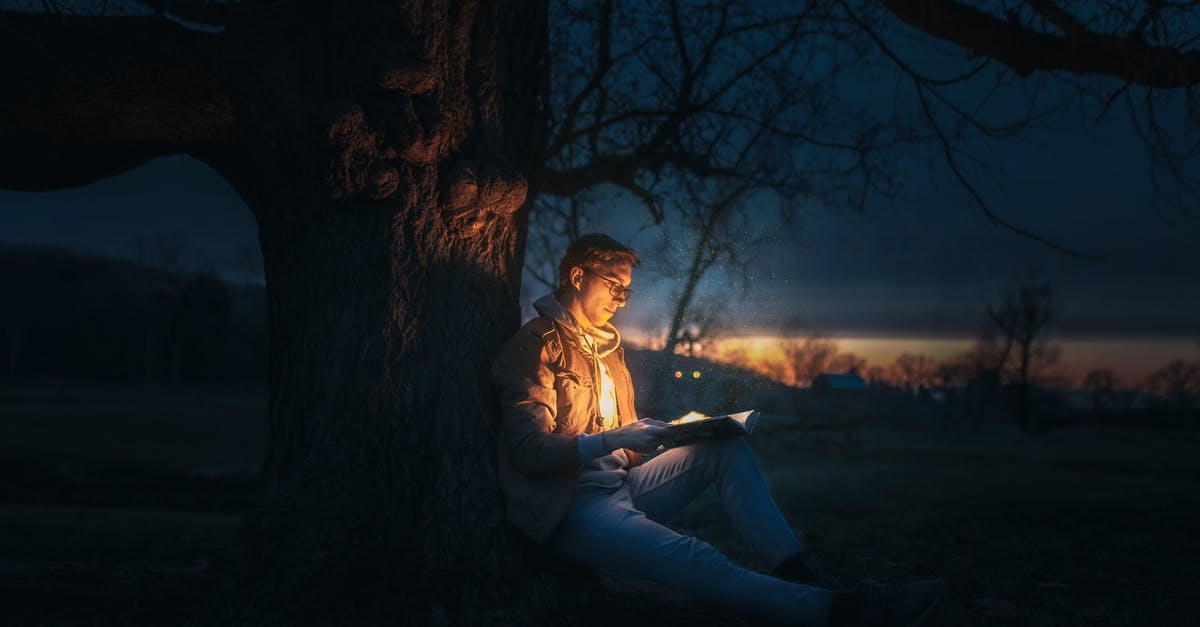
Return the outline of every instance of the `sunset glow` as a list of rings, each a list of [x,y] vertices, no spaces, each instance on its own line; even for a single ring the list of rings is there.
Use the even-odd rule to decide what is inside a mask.
[[[1089,371],[1099,368],[1112,369],[1123,386],[1137,387],[1152,373],[1174,359],[1195,359],[1200,350],[1192,337],[1075,337],[1051,341],[1062,348],[1062,359],[1053,369],[1055,374],[1073,384],[1079,384]],[[850,336],[827,338],[835,343],[838,352],[852,354],[866,361],[866,368],[891,366],[902,354],[923,355],[936,362],[951,360],[971,349],[975,342],[974,338],[922,337],[880,337]],[[779,369],[785,360],[784,345],[789,337],[765,334],[718,338],[695,355],[700,358],[742,366],[778,380],[786,380]],[[675,372],[677,379],[684,373]]]

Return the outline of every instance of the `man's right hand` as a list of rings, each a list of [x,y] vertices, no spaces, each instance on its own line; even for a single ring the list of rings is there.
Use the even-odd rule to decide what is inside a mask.
[[[625,448],[640,453],[650,453],[658,450],[660,446],[670,447],[674,445],[672,429],[664,422],[652,419],[643,419],[603,433],[605,448],[611,452],[618,449]]]

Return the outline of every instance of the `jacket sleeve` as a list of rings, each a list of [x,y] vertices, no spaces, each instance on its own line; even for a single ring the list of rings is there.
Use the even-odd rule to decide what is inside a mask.
[[[525,475],[575,473],[581,468],[577,437],[555,433],[557,407],[553,373],[549,366],[553,362],[552,347],[545,337],[524,327],[504,345],[493,364],[492,374],[498,389],[501,411],[499,436],[517,470]]]

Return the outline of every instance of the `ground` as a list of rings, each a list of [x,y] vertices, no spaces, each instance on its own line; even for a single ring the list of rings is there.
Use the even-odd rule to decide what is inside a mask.
[[[942,576],[949,591],[933,625],[1192,625],[1200,608],[1199,539],[1200,519],[1200,432],[1082,424],[1024,437],[1004,423],[967,428],[948,418],[855,416],[853,429],[813,430],[795,415],[767,414],[750,440],[782,508],[827,570],[847,584],[866,577],[892,582]],[[238,511],[255,498],[257,468],[265,442],[265,398],[261,390],[127,386],[0,381],[0,469],[7,475],[0,485],[0,597],[7,599],[5,625],[164,625],[181,623],[222,582],[238,572]],[[676,523],[742,561],[749,559],[710,492],[687,509]],[[656,587],[603,578],[610,590],[654,598]],[[640,616],[665,624],[672,614]],[[697,613],[722,622],[700,604]]]

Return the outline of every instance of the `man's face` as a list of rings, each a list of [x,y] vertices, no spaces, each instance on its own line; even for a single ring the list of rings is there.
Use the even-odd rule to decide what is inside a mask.
[[[581,268],[572,271],[579,273],[580,287],[578,299],[579,307],[585,319],[579,322],[592,327],[599,327],[609,322],[616,310],[625,305],[627,300],[622,288],[628,287],[632,280],[632,271],[631,264],[627,262],[611,262],[593,270]],[[616,291],[621,295],[613,295]]]

